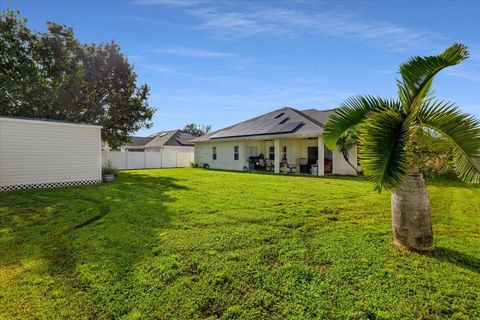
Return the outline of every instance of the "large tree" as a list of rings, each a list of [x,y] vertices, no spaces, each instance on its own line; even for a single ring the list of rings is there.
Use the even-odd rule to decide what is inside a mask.
[[[187,132],[194,136],[202,136],[206,134],[211,132],[212,128],[212,125],[210,124],[205,124],[202,125],[198,124],[190,123],[186,125],[185,125],[183,129],[183,131]]]
[[[48,22],[48,32],[42,33],[31,31],[26,24],[26,20],[13,11],[0,12],[0,115],[18,116],[83,122],[102,125],[102,137],[113,149],[129,140],[127,136],[143,127],[150,127],[153,114],[155,110],[148,105],[149,88],[146,84],[138,86],[135,73],[132,66],[121,52],[119,47],[115,42],[104,44],[83,44],[76,38],[72,29],[66,26]]]
[[[325,129],[325,141],[332,149],[349,130],[356,130],[361,145],[360,164],[379,192],[383,189],[392,190],[392,219],[394,242],[397,246],[418,250],[431,250],[433,246],[433,234],[430,217],[430,202],[426,185],[421,173],[421,160],[425,149],[420,144],[430,141],[425,136],[432,136],[450,144],[456,172],[463,181],[471,183],[480,183],[480,122],[473,117],[462,112],[451,102],[434,99],[431,89],[434,76],[445,68],[458,64],[468,57],[467,47],[461,44],[454,44],[438,56],[414,57],[400,66],[401,79],[397,81],[398,93],[398,100],[367,96],[357,96],[346,100],[328,122]]]

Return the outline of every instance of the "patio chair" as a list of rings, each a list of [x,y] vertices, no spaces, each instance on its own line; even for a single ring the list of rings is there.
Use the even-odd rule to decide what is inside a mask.
[[[259,169],[262,170],[266,170],[266,166],[265,161],[263,158],[260,158],[259,161]]]
[[[332,161],[330,160],[325,160],[324,163],[324,167],[325,173],[332,173]]]
[[[296,172],[299,173],[308,173],[308,162],[307,158],[299,158],[298,160],[297,158],[296,168]]]
[[[266,161],[266,163],[265,167],[266,171],[270,172],[274,171],[274,164],[272,160],[267,158],[265,161]]]
[[[285,158],[281,161],[280,166],[280,171],[284,173],[291,173],[292,171],[292,166],[289,164],[287,159]]]

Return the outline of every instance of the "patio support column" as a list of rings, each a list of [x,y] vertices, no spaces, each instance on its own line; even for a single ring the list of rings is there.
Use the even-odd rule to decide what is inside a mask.
[[[274,172],[276,173],[280,173],[280,161],[281,163],[280,154],[280,140],[278,139],[274,139],[274,158],[275,156],[274,163]]]
[[[324,167],[325,151],[324,140],[322,136],[319,136],[318,139],[318,162],[317,160],[318,168],[318,176],[323,176],[324,174]]]

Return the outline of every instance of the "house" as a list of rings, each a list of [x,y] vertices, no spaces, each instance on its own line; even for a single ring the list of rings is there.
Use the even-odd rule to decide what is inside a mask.
[[[101,182],[101,126],[60,121],[7,117],[0,117],[0,191],[5,191],[31,188],[58,187],[91,184]]]
[[[230,170],[254,170],[271,171],[277,173],[290,173],[316,175],[334,174],[347,175],[356,175],[356,170],[351,167],[338,150],[330,150],[324,145],[323,134],[325,123],[335,110],[324,110],[310,109],[300,111],[289,107],[285,107],[208,134],[190,141],[195,144],[195,161],[200,164],[208,164],[210,168]],[[357,166],[357,148],[353,147],[349,152],[348,158],[353,165]]]
[[[131,137],[131,142],[128,143],[120,147],[120,151],[139,152],[167,152],[165,151],[174,152],[194,152],[194,145],[190,141],[196,137],[184,131],[177,129],[178,130],[162,131],[147,137]]]

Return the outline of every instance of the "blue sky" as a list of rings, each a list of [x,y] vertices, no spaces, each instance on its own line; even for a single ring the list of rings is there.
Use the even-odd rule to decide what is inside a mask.
[[[463,42],[469,46],[471,53],[470,59],[438,76],[434,84],[435,93],[440,98],[454,101],[465,111],[480,117],[480,1],[261,1],[157,0],[115,1],[12,1],[0,0],[0,7],[20,10],[21,14],[28,19],[30,28],[45,31],[47,20],[71,26],[82,42],[95,43],[116,41],[134,66],[140,83],[147,83],[151,88],[150,104],[158,109],[154,119],[154,127],[137,133],[143,135],[166,129],[179,128],[190,122],[211,123],[216,130],[285,105],[301,109],[313,108],[326,109],[334,107],[351,95],[366,93],[389,97],[396,96],[395,81],[399,64],[413,55],[427,55],[439,53],[452,42]]]

